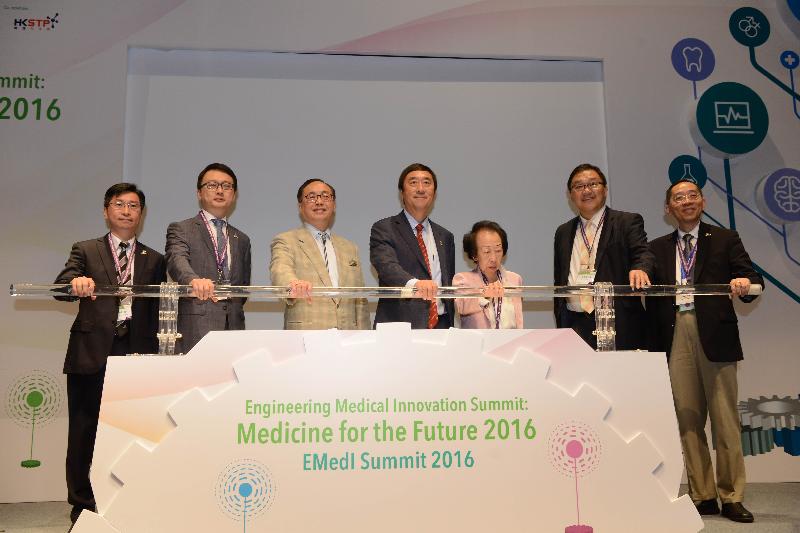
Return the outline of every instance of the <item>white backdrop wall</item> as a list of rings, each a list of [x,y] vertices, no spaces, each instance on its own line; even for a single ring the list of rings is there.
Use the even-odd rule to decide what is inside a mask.
[[[624,2],[553,2],[529,0],[369,2],[271,0],[267,2],[9,2],[0,9],[0,98],[42,100],[42,118],[0,119],[0,164],[3,186],[0,278],[7,282],[52,280],[61,267],[73,242],[103,234],[101,195],[107,186],[124,178],[144,186],[150,207],[142,240],[160,248],[167,223],[193,215],[195,173],[212,159],[230,162],[241,178],[242,196],[231,220],[254,238],[254,283],[266,283],[269,239],[298,223],[293,198],[297,185],[310,175],[330,178],[339,193],[336,231],[357,241],[366,260],[369,224],[399,210],[395,186],[398,172],[410,160],[428,161],[440,174],[441,190],[433,218],[460,236],[477,218],[496,218],[510,230],[509,265],[533,284],[551,283],[552,230],[571,215],[563,190],[568,171],[577,163],[588,159],[608,169],[613,207],[642,213],[651,238],[671,231],[662,209],[669,162],[680,154],[698,155],[688,124],[695,105],[691,82],[678,76],[669,60],[673,45],[687,36],[702,39],[714,50],[716,65],[709,78],[697,83],[698,94],[717,82],[735,81],[753,88],[765,102],[771,119],[767,138],[754,152],[730,160],[735,191],[742,204],[757,211],[756,183],[776,169],[800,167],[800,135],[790,96],[750,65],[747,48],[732,39],[727,20],[737,6],[757,6],[771,21],[771,37],[757,51],[759,63],[788,84],[788,73],[778,60],[782,50],[799,50],[795,22],[780,1]],[[798,312],[800,237],[791,225],[786,243],[744,207],[736,207],[737,226],[753,259],[784,287],[769,283],[757,304],[738,307],[746,358],[740,368],[740,399],[798,394]],[[63,388],[60,371],[75,304],[10,298],[1,297],[0,382],[4,405],[18,380],[42,371]],[[22,469],[19,462],[30,455],[30,426],[6,408],[0,414],[0,501],[64,499],[63,470],[66,416],[64,408],[36,429],[33,454],[43,462],[39,468]],[[446,65],[473,64],[450,81],[442,78],[449,67],[421,68],[431,61],[390,59],[348,64],[353,58],[293,57],[268,64],[269,51],[576,60],[576,70],[547,67],[543,74],[521,76],[509,62],[446,61]],[[779,449],[747,459],[750,480],[800,480],[800,461]],[[280,325],[280,305],[249,303],[248,326],[270,328]],[[533,327],[552,327],[550,303],[526,303],[526,322]],[[726,197],[708,184],[709,214],[727,223]],[[724,183],[722,159],[702,154],[711,179]],[[157,62],[158,50],[183,50],[183,61]],[[55,98],[61,115],[48,121],[45,111]],[[24,87],[14,77],[25,77],[34,86]],[[43,20],[23,27],[17,20]]]

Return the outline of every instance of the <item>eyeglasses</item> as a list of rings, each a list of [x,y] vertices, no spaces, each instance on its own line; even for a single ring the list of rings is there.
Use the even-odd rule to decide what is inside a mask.
[[[210,181],[205,183],[201,184],[201,188],[204,188],[210,191],[215,191],[221,188],[225,191],[229,191],[234,189],[233,183],[229,182],[222,182]]]
[[[576,183],[571,186],[571,190],[575,192],[581,192],[587,189],[593,191],[594,191],[605,185],[601,182],[595,181],[594,182],[582,183]]]
[[[307,194],[303,197],[306,203],[312,204],[319,200],[323,203],[327,203],[336,197],[327,192],[315,193],[312,192]]]
[[[675,203],[680,204],[684,203],[688,201],[695,201],[701,198],[700,194],[696,192],[691,192],[687,193],[682,193],[672,196],[671,201]]]
[[[125,202],[118,200],[109,203],[109,207],[120,211],[127,207],[130,211],[137,211],[141,209],[141,204],[137,202]]]

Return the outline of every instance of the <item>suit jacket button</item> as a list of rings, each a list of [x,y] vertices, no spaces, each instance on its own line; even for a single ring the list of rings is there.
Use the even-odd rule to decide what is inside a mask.
[[[223,310],[227,311],[225,310],[227,310],[227,305],[223,305]]]

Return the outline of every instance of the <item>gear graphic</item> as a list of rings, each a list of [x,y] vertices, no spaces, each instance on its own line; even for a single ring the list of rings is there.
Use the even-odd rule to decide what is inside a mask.
[[[782,447],[786,453],[792,456],[800,456],[800,394],[797,399],[789,396],[781,397],[774,395],[770,398],[761,395],[758,399],[752,398],[739,402],[738,408],[742,430],[743,451],[745,455],[757,455],[770,452],[777,446]]]
[[[549,379],[550,361],[531,350],[517,348],[513,363],[488,354],[479,336],[459,331],[411,332],[407,324],[388,324],[366,335],[343,335],[335,330],[304,333],[305,354],[278,361],[266,350],[252,353],[233,363],[236,381],[212,398],[199,389],[190,390],[168,409],[175,428],[153,448],[132,444],[111,467],[112,475],[121,483],[102,517],[109,531],[240,531],[243,524],[236,519],[256,486],[267,487],[258,513],[247,513],[247,525],[255,530],[312,531],[340,525],[351,531],[525,530],[535,517],[538,531],[562,530],[575,519],[575,486],[572,477],[563,474],[568,466],[548,446],[550,436],[570,430],[564,449],[570,457],[589,461],[582,465],[580,516],[600,531],[637,531],[644,522],[649,530],[673,533],[699,531],[704,526],[688,496],[671,499],[653,474],[664,461],[647,437],[641,433],[626,441],[607,419],[612,410],[608,398],[589,384],[582,384],[574,394]],[[290,445],[275,438],[278,420],[299,431],[305,427],[330,426],[338,438],[340,427],[375,428],[386,412],[311,413],[295,418],[245,415],[244,406],[277,398],[301,404],[312,399],[341,400],[342,391],[357,391],[362,405],[379,405],[381,398],[406,398],[413,382],[413,390],[440,390],[448,401],[497,393],[497,382],[512,395],[527,394],[531,405],[515,413],[394,412],[390,423],[411,428],[418,421],[430,424],[443,419],[452,424],[478,423],[482,429],[484,419],[517,417],[532,420],[537,429],[526,438],[481,442],[426,442],[424,439],[384,443],[371,439]],[[453,452],[475,446],[474,468],[360,471],[314,471],[304,466],[304,455],[316,450],[330,455]],[[633,504],[621,500],[607,486],[636,486]],[[265,441],[252,440],[259,428],[269,428],[272,436]],[[562,469],[548,468],[546,475],[540,466],[552,461],[562,461]],[[416,507],[413,513],[396,505],[409,500]],[[548,501],[547,513],[530,503]],[[548,406],[567,406],[551,416]],[[248,433],[252,421],[256,432]]]

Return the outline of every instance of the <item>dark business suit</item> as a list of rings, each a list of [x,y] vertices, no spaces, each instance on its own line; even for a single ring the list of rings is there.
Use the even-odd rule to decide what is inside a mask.
[[[158,302],[157,298],[133,298],[129,333],[122,339],[115,337],[118,306],[118,298],[99,295],[95,300],[87,297],[80,299],[79,310],[71,329],[64,367],[68,385],[67,389],[69,420],[66,472],[69,502],[76,513],[83,509],[92,509],[96,505],[89,479],[89,472],[94,447],[106,362],[109,355],[123,355],[127,353],[157,353]],[[107,236],[75,243],[63,270],[56,278],[55,284],[67,284],[77,277],[90,277],[99,285],[114,285],[118,283],[114,260]],[[166,280],[164,259],[161,254],[137,241],[133,263],[133,285],[157,285]]]
[[[726,284],[736,277],[748,278],[754,284],[764,284],[763,279],[754,269],[751,261],[737,233],[733,231],[700,223],[697,254],[694,275],[694,284]],[[724,297],[696,297],[695,310],[703,349],[709,360],[717,362],[736,361],[744,359],[738,329],[738,322],[731,299]],[[674,333],[675,311],[673,298],[653,297],[647,300],[648,311],[653,327],[649,334],[651,350],[670,352]],[[654,255],[655,263],[651,280],[653,284],[676,284],[676,239],[679,232],[675,231],[652,241],[649,246]],[[746,302],[752,301],[755,296],[741,298]]]
[[[630,270],[642,270],[650,275],[652,268],[652,255],[647,246],[647,240],[641,215],[608,208],[597,246],[595,265],[595,282],[610,282],[616,285],[628,285]],[[646,348],[646,321],[644,309],[639,298],[629,297],[614,298],[616,337],[617,350],[642,349]],[[558,286],[568,285],[571,255],[580,217],[576,217],[557,228],[554,239],[554,284]],[[595,328],[594,315],[581,317],[567,309],[565,298],[554,298],[554,311],[557,328],[573,327],[590,346],[596,348],[596,339],[591,333]]]
[[[430,280],[431,276],[427,268],[414,231],[402,211],[397,215],[383,219],[373,224],[370,237],[370,262],[377,272],[379,286],[403,287],[411,279]],[[392,322],[410,322],[413,329],[426,329],[430,302],[418,298],[388,299],[379,299],[376,311],[375,323]],[[430,221],[431,228],[435,242],[441,270],[441,286],[451,286],[455,269],[455,249],[453,233]],[[437,327],[452,327],[454,318],[454,307],[452,299],[443,299],[446,314],[441,317]]]
[[[694,298],[694,311],[677,311],[674,297],[651,297],[646,300],[650,320],[649,341],[651,351],[666,351],[691,497],[695,502],[720,498],[723,503],[742,502],[745,481],[745,471],[740,438],[740,428],[737,409],[738,393],[735,362],[743,358],[736,316],[731,298],[723,296],[699,296]],[[755,270],[737,232],[700,223],[697,239],[696,260],[692,279],[694,284],[726,284],[736,278],[748,278],[752,284],[763,284],[763,279]],[[652,280],[653,284],[676,284],[676,240],[679,235],[677,231],[651,241],[650,246],[656,260]],[[705,432],[706,421],[709,416],[716,437],[717,463],[715,484]],[[741,298],[750,302],[754,296]]]
[[[218,276],[214,247],[205,222],[199,214],[195,217],[179,222],[175,222],[169,225],[166,238],[166,252],[167,270],[172,280],[183,285],[189,284],[193,279],[204,278],[217,282]],[[215,302],[209,299],[204,301],[194,298],[181,298],[179,302],[178,329],[182,336],[177,345],[177,350],[186,354],[208,331],[233,330],[245,330],[245,318],[243,308],[246,298],[232,298]],[[251,247],[249,237],[238,229],[228,224],[227,229],[230,246],[230,285],[250,285],[251,275]]]

